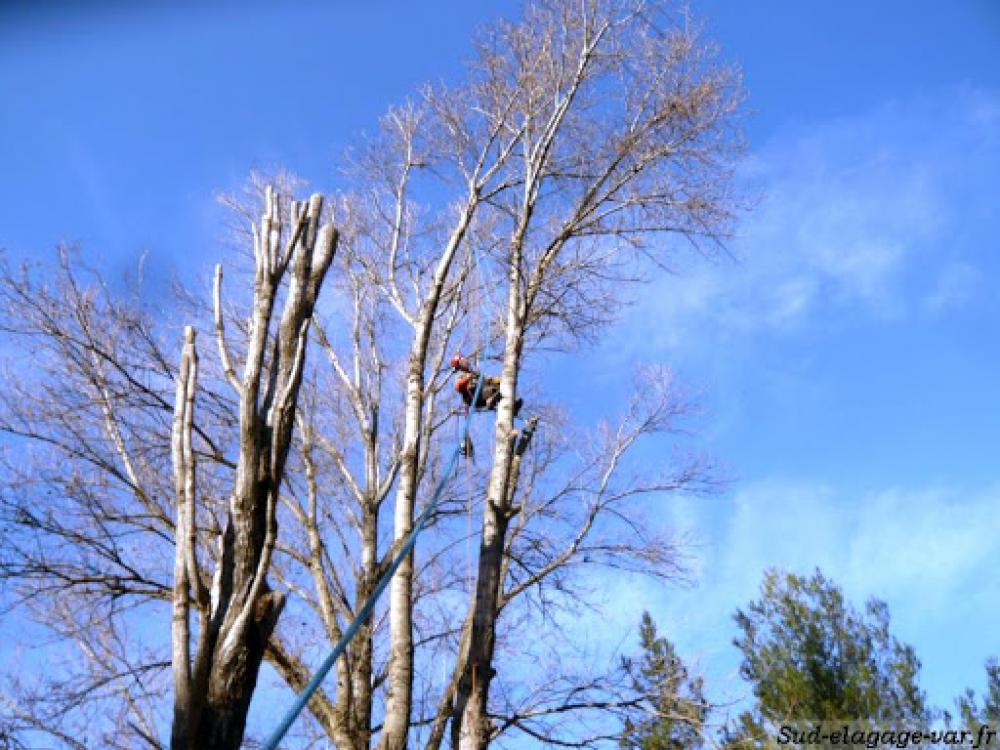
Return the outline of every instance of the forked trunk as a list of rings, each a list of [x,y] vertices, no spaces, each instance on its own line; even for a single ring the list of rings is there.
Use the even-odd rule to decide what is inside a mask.
[[[308,326],[320,288],[338,243],[336,230],[329,224],[320,229],[322,197],[314,194],[307,205],[295,202],[291,205],[292,231],[283,247],[281,211],[276,194],[268,189],[266,210],[259,226],[254,227],[256,270],[251,325],[242,381],[237,380],[229,367],[222,326],[216,325],[225,368],[239,396],[239,458],[210,598],[198,567],[195,520],[195,469],[191,447],[195,356],[193,330],[187,333],[178,388],[173,440],[173,453],[178,500],[177,555],[175,566],[173,643],[175,687],[175,708],[171,750],[237,750],[241,746],[248,711],[267,643],[283,608],[284,596],[269,589],[267,576],[277,536],[277,503],[292,435],[296,405],[304,367]],[[272,333],[272,315],[278,290],[287,271],[290,275],[284,309],[277,330]],[[198,641],[192,663],[188,600],[194,599],[199,609]]]

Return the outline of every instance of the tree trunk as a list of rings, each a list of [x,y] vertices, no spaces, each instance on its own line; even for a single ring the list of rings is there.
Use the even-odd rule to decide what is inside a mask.
[[[473,195],[462,212],[437,265],[431,286],[416,322],[407,375],[404,434],[394,518],[394,541],[398,542],[408,536],[412,529],[420,466],[426,366],[430,341],[442,294],[453,260],[468,228],[477,199]],[[413,676],[413,554],[405,558],[393,577],[390,590],[390,657],[385,719],[379,750],[406,750],[412,704]]]
[[[369,750],[371,739],[373,652],[373,635],[372,620],[368,619],[360,628],[351,645],[351,714],[350,731],[356,750]],[[370,502],[363,519],[362,570],[358,580],[355,606],[358,611],[370,595],[375,582],[377,571],[377,541],[378,507],[375,502]],[[371,476],[370,494],[377,491],[375,479]]]
[[[453,711],[452,728],[452,747],[464,750],[480,750],[487,746],[492,729],[487,714],[489,687],[495,672],[492,665],[495,643],[505,539],[510,520],[515,512],[512,502],[517,479],[513,470],[519,467],[519,461],[514,465],[515,450],[514,409],[520,364],[523,329],[519,285],[516,273],[512,273],[508,302],[508,313],[504,360],[500,380],[501,400],[497,409],[493,463],[486,498],[469,648],[469,658],[460,681]],[[516,254],[511,267],[518,268]]]
[[[206,701],[195,736],[194,747],[215,750],[238,750],[242,743],[247,714],[264,654],[264,650],[284,603],[284,596],[276,592],[266,592],[254,603],[254,617],[241,628],[233,628],[214,653]]]
[[[412,701],[413,648],[412,619],[413,554],[404,559],[394,575],[390,589],[390,657],[385,722],[379,750],[405,750],[407,739]],[[424,382],[423,370],[426,357],[426,337],[418,330],[416,344],[410,360],[406,391],[405,423],[399,483],[394,514],[394,541],[398,542],[409,534],[412,528],[415,500],[419,469],[420,440]],[[421,316],[420,325],[428,325]]]

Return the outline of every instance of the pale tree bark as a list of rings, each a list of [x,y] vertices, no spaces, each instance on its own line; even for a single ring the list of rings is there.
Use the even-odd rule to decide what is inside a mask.
[[[200,700],[193,695],[192,690],[204,690],[205,674],[191,675],[191,632],[190,611],[192,598],[199,614],[197,651],[205,651],[204,639],[209,637],[209,595],[198,566],[195,497],[196,466],[191,443],[195,394],[197,386],[197,354],[194,329],[188,326],[185,330],[181,362],[177,379],[177,390],[171,449],[175,473],[175,491],[177,500],[176,543],[174,577],[172,629],[172,668],[174,680],[174,714],[172,728],[172,744],[179,748],[189,748],[192,743],[192,733],[200,721]]]
[[[414,322],[414,340],[409,359],[406,378],[404,428],[399,477],[394,515],[394,540],[398,543],[409,535],[412,530],[421,454],[421,439],[424,429],[425,372],[431,333],[446,279],[468,225],[472,208],[465,207],[436,269],[429,292]],[[394,574],[390,589],[390,662],[386,714],[380,747],[386,750],[404,750],[407,742],[412,704],[413,666],[413,557],[409,555]]]
[[[303,375],[309,321],[337,243],[337,233],[331,223],[321,226],[322,198],[315,194],[307,204],[292,202],[290,213],[292,226],[286,237],[278,197],[269,189],[264,216],[254,228],[256,270],[249,343],[239,394],[239,456],[220,553],[212,579],[210,598],[198,569],[194,521],[195,469],[191,456],[195,358],[193,330],[188,330],[178,383],[174,456],[180,521],[177,525],[174,606],[175,716],[171,744],[174,749],[205,748],[236,750],[242,741],[249,706],[268,641],[283,607],[284,595],[270,589],[267,580],[277,536],[277,506],[293,430],[297,398]],[[283,314],[272,339],[272,316],[278,292],[287,273],[289,280]],[[197,644],[191,657],[188,599],[194,598],[200,614]]]

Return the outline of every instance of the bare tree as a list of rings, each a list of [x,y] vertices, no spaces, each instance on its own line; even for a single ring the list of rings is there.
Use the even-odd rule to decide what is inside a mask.
[[[22,678],[23,689],[6,695],[20,726],[92,746],[142,746],[143,726],[161,726],[157,709],[167,694],[161,678],[170,668],[163,638],[126,624],[156,617],[171,596],[170,575],[162,560],[171,559],[174,533],[169,447],[171,406],[169,392],[174,373],[167,351],[148,320],[128,300],[119,300],[64,247],[57,267],[43,283],[29,269],[5,271],[0,289],[4,331],[17,342],[17,358],[6,363],[0,422],[4,434],[2,511],[4,526],[0,571],[13,613],[29,613],[71,647],[43,652],[53,666],[36,685]],[[223,446],[212,437],[221,412],[214,403],[204,404],[197,450],[207,466],[226,461]],[[107,707],[117,727],[114,742],[101,732],[108,724],[92,720],[92,706]],[[122,694],[128,693],[131,718],[119,720]],[[203,493],[212,494],[213,479],[205,477]]]
[[[681,573],[676,540],[639,522],[645,498],[712,488],[712,468],[696,456],[669,455],[655,472],[634,464],[634,446],[657,435],[669,443],[691,409],[665,370],[648,370],[633,387],[636,397],[619,421],[582,433],[559,414],[557,393],[526,390],[525,365],[544,363],[544,352],[598,337],[623,303],[625,286],[668,262],[675,238],[705,251],[727,234],[732,217],[731,169],[740,148],[732,120],[740,98],[737,74],[718,63],[686,16],[659,0],[543,0],[529,5],[521,22],[495,24],[482,32],[464,84],[429,88],[385,117],[379,135],[352,157],[352,191],[335,199],[339,234],[319,229],[320,203],[291,204],[272,191],[252,234],[254,253],[226,264],[237,281],[247,259],[253,296],[224,304],[217,273],[213,305],[191,294],[189,311],[215,341],[215,354],[197,359],[194,328],[187,332],[179,368],[158,322],[139,305],[121,301],[95,276],[82,283],[71,254],[64,254],[54,287],[8,269],[1,286],[6,331],[33,352],[31,364],[8,372],[0,427],[10,438],[0,501],[9,530],[0,571],[22,602],[51,625],[59,621],[54,603],[72,597],[81,613],[61,634],[84,644],[97,633],[127,633],[139,607],[162,621],[168,603],[173,613],[172,641],[110,651],[83,664],[79,685],[114,684],[118,694],[49,683],[64,710],[50,726],[70,738],[88,710],[128,711],[126,742],[154,744],[163,730],[166,663],[172,663],[174,747],[237,747],[262,659],[292,689],[301,690],[312,676],[315,643],[337,641],[385,571],[452,447],[447,356],[457,348],[499,366],[501,394],[485,462],[467,466],[466,481],[452,484],[415,553],[397,573],[388,596],[336,666],[336,684],[322,687],[307,704],[318,731],[338,748],[482,747],[515,731],[551,743],[594,746],[614,735],[608,728],[636,699],[624,674],[574,668],[562,655],[557,612],[588,602],[577,573],[596,566],[669,579]],[[517,659],[545,657],[559,677],[527,677]],[[531,419],[516,429],[512,405],[523,392]],[[526,650],[524,629],[531,630],[544,654]],[[330,264],[335,265],[321,301],[316,293]],[[238,202],[237,211],[251,221],[257,209]],[[468,537],[481,507],[478,543]],[[43,692],[21,693],[41,709]],[[161,561],[174,559],[172,581]],[[35,499],[52,492],[50,507]]]
[[[471,736],[488,737],[485,716],[507,527],[517,482],[512,413],[524,348],[555,340],[570,341],[592,333],[615,314],[616,284],[636,271],[635,256],[664,259],[650,244],[669,233],[709,242],[724,234],[734,205],[729,192],[730,162],[738,150],[730,120],[740,97],[734,72],[712,64],[710,53],[690,27],[667,15],[661,4],[626,2],[551,3],[534,3],[521,24],[500,24],[484,33],[467,84],[454,89],[427,89],[419,103],[390,116],[392,138],[378,149],[382,172],[395,175],[381,213],[391,224],[387,292],[403,318],[416,324],[411,356],[402,478],[397,494],[396,538],[408,532],[414,504],[406,458],[417,450],[424,331],[430,331],[435,292],[461,240],[489,239],[473,251],[495,262],[493,270],[507,282],[506,314],[496,321],[505,338],[501,403],[488,493],[476,605],[470,614],[470,653],[457,689],[452,729],[456,739],[462,725]],[[412,568],[405,568],[394,581],[392,649],[384,746],[402,747],[411,718],[412,664]],[[410,186],[414,171],[427,168],[441,186],[461,186],[444,250],[428,249],[411,217],[418,214],[419,192]],[[416,268],[418,277],[433,266],[431,291],[410,311],[396,281],[401,271]],[[434,265],[422,265],[412,258],[434,258]],[[461,721],[459,710],[473,712]]]
[[[514,406],[526,348],[560,337],[579,338],[601,325],[614,310],[615,284],[626,280],[637,256],[663,261],[663,238],[671,233],[696,241],[723,235],[734,207],[729,191],[730,163],[738,148],[730,124],[740,96],[733,71],[714,66],[688,24],[671,24],[661,5],[647,2],[540,2],[529,7],[523,23],[499,26],[481,45],[473,86],[452,97],[445,92],[430,99],[449,113],[455,154],[481,129],[508,134],[517,144],[497,170],[501,185],[486,204],[505,240],[496,257],[498,273],[506,280],[503,355],[492,465],[486,495],[475,599],[470,606],[468,648],[455,694],[451,729],[453,746],[484,748],[492,734],[488,704],[510,522],[520,510],[514,500],[519,479],[514,436]]]
[[[308,328],[318,294],[336,248],[338,234],[330,222],[321,226],[322,196],[314,195],[307,204],[293,202],[290,208],[291,227],[286,234],[277,194],[270,190],[262,220],[253,227],[256,266],[253,306],[243,377],[236,380],[221,326],[217,332],[225,370],[239,396],[239,449],[234,482],[216,565],[209,587],[199,565],[197,552],[196,489],[193,419],[197,371],[194,328],[187,328],[177,385],[172,442],[177,511],[173,597],[173,666],[175,697],[171,748],[238,748],[242,742],[247,713],[267,644],[284,604],[284,595],[270,589],[267,578],[277,539],[277,507],[291,441],[308,340]],[[278,292],[287,273],[289,281],[283,312],[274,337],[270,333]],[[190,626],[190,607],[192,599],[198,611],[197,640],[193,639]]]
[[[27,275],[8,274],[3,292],[12,331],[39,342],[37,365],[53,368],[43,390],[10,382],[3,430],[54,450],[76,468],[66,472],[48,462],[43,477],[9,465],[8,486],[27,491],[40,484],[64,490],[67,514],[32,505],[28,491],[6,500],[5,509],[25,533],[13,540],[4,563],[4,576],[16,580],[29,600],[71,594],[108,610],[103,617],[107,634],[136,599],[151,597],[173,602],[174,747],[239,747],[263,652],[282,606],[283,596],[270,590],[266,580],[276,540],[276,512],[303,370],[308,326],[318,291],[333,255],[337,235],[331,224],[320,228],[321,197],[290,205],[291,227],[283,247],[282,215],[273,191],[256,234],[256,278],[243,380],[236,380],[229,357],[223,357],[225,374],[237,390],[238,409],[210,395],[200,424],[193,419],[197,365],[194,329],[187,328],[172,422],[173,440],[166,439],[169,406],[163,385],[174,373],[148,322],[97,286],[83,287],[73,271],[69,253],[62,256],[62,282],[57,292],[33,285]],[[233,487],[228,505],[219,502],[224,476],[204,471],[206,535],[215,543],[214,572],[203,572],[208,539],[199,537],[195,462],[200,454],[209,465],[226,469]],[[134,540],[148,537],[175,547],[174,582],[169,587],[161,569]],[[284,310],[275,333],[270,334],[275,301],[287,273]],[[77,640],[90,649],[97,617]],[[213,435],[225,426],[236,433],[227,443]],[[173,494],[165,483],[171,457],[175,476]],[[190,609],[197,610],[198,624],[192,628]],[[176,518],[167,498],[176,496]],[[227,351],[219,329],[221,351]]]

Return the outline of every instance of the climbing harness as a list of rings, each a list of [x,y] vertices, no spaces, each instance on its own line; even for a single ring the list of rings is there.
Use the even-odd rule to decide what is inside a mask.
[[[289,729],[362,625],[371,615],[380,596],[402,562],[413,549],[418,536],[425,526],[439,502],[446,484],[456,467],[462,444],[468,437],[474,410],[470,409],[467,414],[463,432],[463,439],[453,452],[447,467],[430,500],[419,516],[401,548],[346,631],[323,662],[274,732],[262,746],[263,750],[275,750]],[[484,378],[479,378],[473,402],[478,399]]]

